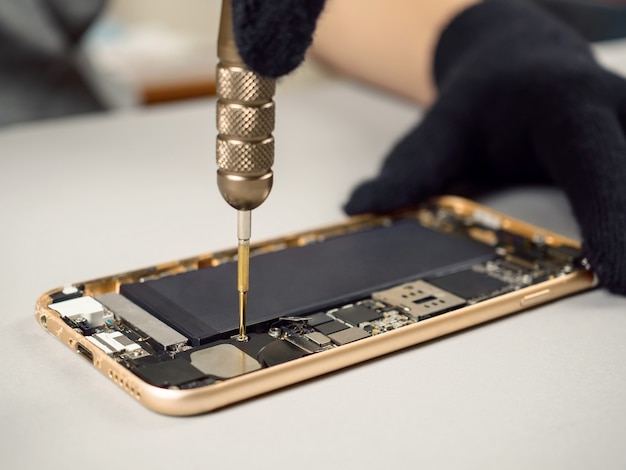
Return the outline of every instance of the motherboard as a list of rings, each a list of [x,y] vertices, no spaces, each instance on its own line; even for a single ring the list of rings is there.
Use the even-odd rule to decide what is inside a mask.
[[[182,263],[182,267],[125,277],[105,288],[80,283],[50,293],[47,308],[57,312],[65,324],[83,337],[75,350],[91,362],[95,347],[142,380],[157,387],[181,390],[198,388],[309,356],[340,348],[419,323],[585,268],[585,261],[576,245],[554,241],[539,232],[522,235],[509,230],[499,217],[477,211],[461,216],[452,209],[432,205],[394,216],[374,218],[353,227],[299,237],[296,241],[257,246],[251,260],[249,341],[236,340],[235,253],[211,258],[210,262]]]

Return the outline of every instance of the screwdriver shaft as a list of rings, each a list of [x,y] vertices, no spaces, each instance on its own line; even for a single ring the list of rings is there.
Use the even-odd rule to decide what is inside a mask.
[[[246,327],[247,299],[249,287],[249,265],[250,247],[251,225],[251,211],[246,211],[240,210],[238,213],[238,222],[237,226],[238,236],[238,281],[239,303],[239,334],[237,338],[238,341],[247,341]]]

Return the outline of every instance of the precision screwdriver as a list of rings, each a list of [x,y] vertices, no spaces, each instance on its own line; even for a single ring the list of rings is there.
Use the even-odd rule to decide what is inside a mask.
[[[218,97],[216,115],[218,133],[216,145],[217,173],[218,188],[226,202],[237,210],[238,263],[239,333],[236,338],[241,341],[247,341],[246,328],[247,298],[249,286],[249,263],[251,228],[251,211],[263,203],[269,194],[273,183],[274,140],[272,135],[275,118],[275,107],[272,98],[275,91],[275,80],[264,77],[247,68],[240,56],[234,39],[231,0],[223,0],[218,41],[218,63],[216,77],[216,89]]]

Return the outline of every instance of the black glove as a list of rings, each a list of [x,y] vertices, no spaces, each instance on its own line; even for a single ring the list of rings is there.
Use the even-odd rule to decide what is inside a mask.
[[[267,77],[276,78],[292,71],[304,60],[304,54],[311,43],[317,20],[324,6],[325,0],[232,0],[234,34],[239,53],[246,65],[256,72]]]
[[[349,215],[367,212],[382,213],[413,204],[431,196],[448,192],[460,183],[492,184],[531,183],[553,181],[565,190],[582,231],[584,252],[601,282],[613,292],[626,293],[626,81],[600,67],[594,59],[587,44],[573,32],[535,7],[518,1],[487,1],[467,9],[455,18],[442,35],[436,50],[435,70],[440,96],[420,124],[398,143],[387,158],[378,177],[358,187],[344,208]]]

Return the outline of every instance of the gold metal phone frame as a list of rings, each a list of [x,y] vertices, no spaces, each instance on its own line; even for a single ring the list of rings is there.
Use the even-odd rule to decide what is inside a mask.
[[[505,294],[391,331],[300,358],[194,389],[182,390],[162,388],[146,383],[97,347],[85,340],[84,336],[66,324],[58,313],[47,306],[51,303],[51,294],[59,289],[50,290],[38,299],[35,310],[36,319],[42,327],[71,349],[91,361],[95,368],[149,409],[168,415],[192,415],[210,411],[387,354],[537,305],[591,288],[595,283],[594,275],[589,270],[575,270],[568,274]],[[158,265],[153,267],[83,282],[86,295],[96,295],[118,291],[121,284],[138,280],[166,276],[232,261],[237,254],[237,248]],[[434,200],[438,207],[447,209],[462,217],[467,217],[479,211],[485,216],[498,218],[501,228],[529,239],[540,236],[547,245],[565,245],[580,247],[576,241],[499,213],[471,201],[452,196],[444,196]],[[372,216],[358,216],[344,223],[251,245],[252,253],[269,252],[282,248],[307,244],[311,239],[347,233],[372,225],[373,221],[385,219]]]

